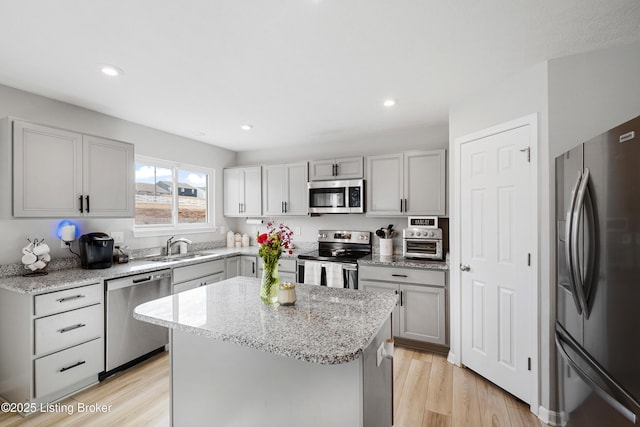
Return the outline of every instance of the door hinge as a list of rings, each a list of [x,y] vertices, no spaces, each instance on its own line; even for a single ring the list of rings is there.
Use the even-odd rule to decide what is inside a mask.
[[[527,255],[527,265],[530,266],[531,266],[531,255],[529,252]]]
[[[527,162],[530,162],[531,158],[531,149],[530,147],[526,147],[526,148],[520,150],[521,152],[525,152],[526,150],[527,156]]]
[[[528,358],[528,370],[531,371],[531,358]]]

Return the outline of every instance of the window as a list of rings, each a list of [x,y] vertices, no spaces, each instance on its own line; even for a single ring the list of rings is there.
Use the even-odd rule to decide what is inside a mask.
[[[172,228],[177,229],[200,228],[213,226],[211,203],[212,198],[214,170],[191,165],[187,165],[140,156],[136,156],[135,173],[136,192],[135,209],[135,226],[137,230],[168,229]]]

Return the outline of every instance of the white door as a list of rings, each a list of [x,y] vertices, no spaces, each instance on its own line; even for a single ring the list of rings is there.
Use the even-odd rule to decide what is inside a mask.
[[[530,189],[531,170],[528,160],[531,130],[525,125],[463,143],[460,149],[460,203],[461,317],[462,363],[524,401],[531,402],[531,387],[532,375],[529,362],[537,336],[533,336],[535,289],[533,268],[529,266],[530,254],[535,246],[532,234],[532,222],[535,218],[535,206],[531,206]]]

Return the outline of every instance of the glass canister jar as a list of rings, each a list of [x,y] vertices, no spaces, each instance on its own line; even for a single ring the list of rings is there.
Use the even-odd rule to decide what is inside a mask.
[[[296,299],[295,284],[288,282],[284,282],[280,284],[278,296],[278,300],[279,304],[285,306],[292,305],[295,303]]]

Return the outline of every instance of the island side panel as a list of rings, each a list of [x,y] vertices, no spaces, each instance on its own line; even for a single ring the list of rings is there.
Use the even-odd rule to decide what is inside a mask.
[[[310,427],[363,427],[363,366],[361,357],[347,364],[324,365],[305,362],[249,348],[188,333],[173,328],[171,349],[172,401],[172,425],[177,427],[199,425],[218,425],[228,427],[260,426],[265,427],[298,427],[303,425]]]
[[[392,338],[392,316],[389,316],[378,333],[364,351],[362,359],[364,372],[363,379],[363,413],[364,425],[367,427],[390,427],[393,423],[393,359],[389,358],[383,358],[379,366],[377,363],[378,357],[377,358],[378,349],[384,344],[386,340]]]

